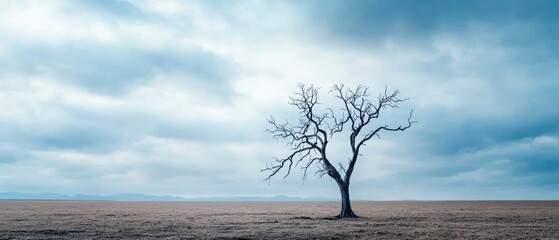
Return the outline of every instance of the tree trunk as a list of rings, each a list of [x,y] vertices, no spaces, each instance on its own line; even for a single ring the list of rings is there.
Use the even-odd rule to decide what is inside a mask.
[[[338,184],[339,188],[340,188],[341,198],[341,211],[337,218],[355,218],[359,217],[352,211],[351,205],[349,193],[349,184]]]

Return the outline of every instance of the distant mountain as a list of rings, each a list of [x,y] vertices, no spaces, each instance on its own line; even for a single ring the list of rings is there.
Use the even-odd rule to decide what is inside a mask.
[[[186,200],[188,201],[333,201],[337,199],[332,199],[313,197],[311,198],[293,197],[282,195],[276,195],[278,196],[270,197],[247,196],[227,197],[218,197],[196,198],[190,198]]]
[[[70,200],[70,198],[68,195],[53,193],[45,193],[31,194],[27,193],[11,192],[0,192],[0,199],[17,200],[21,200],[25,199],[26,200]]]
[[[32,194],[28,193],[10,192],[0,192],[0,199],[5,200],[88,200],[111,201],[184,201],[185,199],[180,197],[170,196],[157,196],[141,194],[129,194],[107,195],[87,195],[81,194],[73,195],[69,195],[54,193],[36,193]]]
[[[141,194],[129,194],[107,195],[102,196],[98,195],[88,195],[80,194],[72,196],[72,200],[84,200],[119,201],[184,201],[185,199],[180,197],[172,196],[158,196]]]
[[[217,197],[186,198],[174,196],[160,196],[141,194],[128,194],[106,195],[87,195],[81,194],[73,195],[69,195],[54,193],[32,193],[34,194],[15,192],[0,192],[0,200],[69,200],[112,201],[217,201],[293,201],[337,201],[337,199],[324,198],[318,197],[307,198],[297,197],[292,197],[283,195],[279,195],[272,197],[244,196]]]

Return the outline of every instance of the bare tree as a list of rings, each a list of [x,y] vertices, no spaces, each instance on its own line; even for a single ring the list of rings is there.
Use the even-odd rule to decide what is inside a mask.
[[[277,139],[286,139],[292,151],[286,158],[275,158],[274,162],[261,170],[271,173],[265,180],[269,181],[274,176],[279,173],[281,169],[287,169],[284,178],[290,174],[293,167],[301,166],[304,171],[303,180],[307,178],[307,171],[314,163],[318,168],[317,174],[321,177],[327,175],[335,180],[340,190],[341,198],[341,211],[337,218],[357,218],[351,207],[349,191],[350,180],[357,161],[360,156],[360,151],[365,144],[374,137],[378,137],[382,131],[404,131],[416,122],[412,121],[413,110],[411,110],[406,125],[395,127],[385,125],[371,127],[375,119],[379,118],[382,110],[389,108],[397,108],[398,104],[406,100],[398,97],[399,92],[397,89],[388,95],[386,88],[379,96],[378,101],[373,102],[369,96],[367,87],[360,85],[354,89],[346,88],[342,85],[335,85],[331,91],[343,103],[339,113],[335,114],[333,110],[329,108],[324,112],[319,112],[316,108],[320,104],[318,96],[318,88],[299,84],[299,92],[290,98],[289,104],[295,106],[299,111],[300,117],[298,122],[294,124],[287,122],[278,124],[272,115],[269,121],[273,128],[267,130]],[[327,148],[330,140],[336,133],[340,133],[345,130],[349,131],[349,141],[351,149],[351,155],[346,165],[340,163],[337,169],[327,154]]]

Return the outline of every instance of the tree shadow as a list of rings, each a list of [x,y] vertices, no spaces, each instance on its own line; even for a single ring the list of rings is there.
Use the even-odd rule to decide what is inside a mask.
[[[337,216],[327,217],[319,217],[315,218],[306,216],[296,216],[289,219],[296,220],[332,220],[330,221],[339,220],[366,220],[369,218],[365,217],[359,217],[345,218],[341,218]]]

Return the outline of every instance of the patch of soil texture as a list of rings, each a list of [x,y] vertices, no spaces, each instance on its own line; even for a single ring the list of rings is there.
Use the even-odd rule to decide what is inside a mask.
[[[471,201],[353,202],[353,210],[362,218],[343,220],[334,220],[327,217],[336,215],[340,204],[336,202],[99,202],[77,201],[0,201],[0,239],[55,239],[112,238],[116,239],[139,238],[185,239],[216,238],[256,239],[269,238],[294,239],[450,239],[559,239],[559,201]]]

